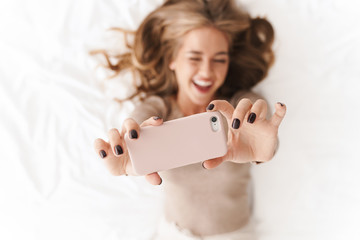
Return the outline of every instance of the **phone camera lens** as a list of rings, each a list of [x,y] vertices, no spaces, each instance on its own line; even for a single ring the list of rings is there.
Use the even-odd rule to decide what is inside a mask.
[[[212,117],[211,120],[212,122],[216,122],[217,120],[217,118],[216,117]]]

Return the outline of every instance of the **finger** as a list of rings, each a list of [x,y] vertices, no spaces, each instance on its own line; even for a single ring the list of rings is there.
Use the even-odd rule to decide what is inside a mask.
[[[123,148],[123,141],[119,132],[116,128],[112,128],[114,129],[109,130],[108,135],[111,148],[115,156],[119,156],[124,153]]]
[[[131,118],[127,118],[123,123],[122,132],[121,130],[121,135],[124,136],[126,132],[128,136],[128,138],[136,140],[134,139],[137,139],[140,135],[139,136],[140,131],[140,127],[137,122],[133,119]]]
[[[163,119],[157,116],[152,116],[154,117],[151,117],[143,122],[140,126],[140,127],[151,126],[158,126],[162,124],[163,123]]]
[[[95,140],[94,145],[95,151],[99,154],[101,158],[103,158],[106,164],[106,166],[112,175],[117,176],[119,176],[125,174],[125,170],[122,166],[122,163],[121,159],[113,156],[110,144],[99,138]]]
[[[237,105],[232,117],[232,128],[237,130],[244,121],[246,114],[249,112],[253,105],[252,104],[251,100],[247,98],[242,98]]]
[[[219,158],[210,159],[203,162],[202,163],[203,168],[207,169],[211,169],[216,167],[220,165],[223,161],[223,158],[219,157]]]
[[[286,105],[282,103],[278,102],[279,103],[275,104],[275,112],[271,118],[270,120],[271,124],[275,126],[275,127],[279,127],[280,123],[281,123],[286,113]]]
[[[207,111],[218,111],[223,115],[224,115],[227,120],[229,126],[234,110],[233,106],[227,101],[225,100],[215,100],[211,102],[210,103],[207,108]]]
[[[148,173],[145,177],[148,182],[153,185],[160,185],[162,183],[162,179],[161,178],[157,172],[149,174]]]
[[[103,140],[99,138],[94,141],[94,148],[96,153],[99,154],[100,157],[104,159],[105,158],[108,156],[109,149],[110,147],[109,143],[108,143]]]
[[[267,109],[267,103],[266,101],[262,99],[258,99],[253,105],[246,119],[248,123],[254,123],[256,119],[257,120],[261,120],[266,119]]]

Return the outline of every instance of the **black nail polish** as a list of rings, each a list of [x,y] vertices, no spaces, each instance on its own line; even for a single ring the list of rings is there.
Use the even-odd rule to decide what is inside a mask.
[[[158,116],[155,117],[153,117],[154,120],[158,120],[162,118]]]
[[[232,123],[232,128],[234,129],[238,129],[240,126],[240,120],[236,118],[235,118]]]
[[[280,104],[283,108],[284,104],[280,102],[278,102],[276,103]]]
[[[99,154],[101,158],[105,158],[107,155],[105,151],[103,150],[102,149],[99,153]]]
[[[131,130],[130,133],[130,138],[133,139],[137,139],[138,137],[137,131],[135,130]]]
[[[249,116],[247,122],[250,123],[254,123],[254,122],[256,118],[256,114],[252,112]]]
[[[209,104],[207,108],[207,110],[212,110],[214,108],[214,104]]]
[[[123,154],[123,150],[120,145],[117,145],[114,147],[116,155],[120,155]]]

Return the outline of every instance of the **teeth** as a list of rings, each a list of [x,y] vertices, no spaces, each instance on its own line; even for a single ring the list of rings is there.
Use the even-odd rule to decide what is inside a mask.
[[[207,82],[205,81],[198,80],[194,80],[194,83],[202,87],[207,87],[212,85],[212,83],[208,81]]]

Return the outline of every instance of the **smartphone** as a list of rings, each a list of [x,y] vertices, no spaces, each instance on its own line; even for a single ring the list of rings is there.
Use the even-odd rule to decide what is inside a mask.
[[[139,138],[134,140],[125,135],[125,140],[134,171],[139,175],[144,175],[155,172],[171,169],[199,162],[218,157],[224,156],[227,152],[227,141],[226,120],[218,111],[201,113],[165,122],[159,126],[148,126],[140,128]]]

